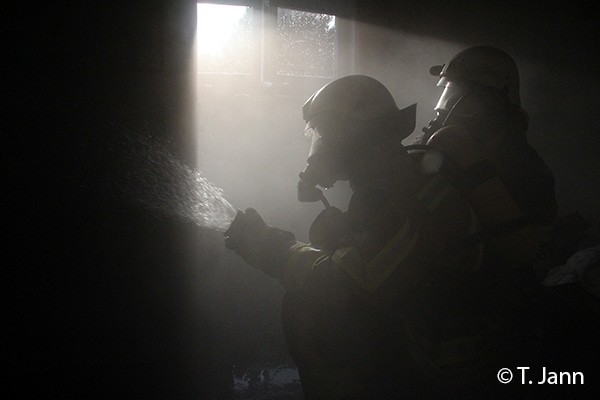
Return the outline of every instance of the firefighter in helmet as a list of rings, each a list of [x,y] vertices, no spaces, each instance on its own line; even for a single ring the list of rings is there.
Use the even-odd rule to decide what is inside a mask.
[[[297,242],[293,234],[267,225],[254,208],[240,211],[225,234],[225,244],[250,264],[280,281],[286,289],[283,301],[282,320],[289,351],[297,365],[306,399],[326,399],[417,398],[442,390],[446,398],[487,378],[495,379],[495,372],[507,353],[501,345],[507,343],[507,331],[495,314],[489,312],[488,287],[473,289],[481,259],[481,246],[469,240],[478,225],[478,219],[467,199],[442,172],[427,167],[422,152],[411,152],[401,143],[415,128],[416,104],[399,109],[387,88],[374,78],[360,75],[349,75],[330,82],[308,99],[303,108],[306,129],[312,140],[306,167],[300,174],[298,197],[300,201],[324,201],[326,208],[315,220],[309,231],[310,243]],[[348,180],[353,193],[347,211],[342,211],[328,205],[320,188],[327,188],[342,180]]]
[[[437,115],[424,129],[423,144],[427,143],[441,128],[453,127],[437,134],[446,136],[458,128],[468,132],[469,140],[474,142],[476,149],[491,163],[530,224],[540,227],[548,227],[554,223],[557,212],[553,174],[537,153],[527,142],[528,114],[521,108],[519,71],[515,62],[506,52],[492,46],[475,46],[459,52],[446,64],[431,67],[430,73],[439,79],[437,85],[444,88],[439,100],[434,109]]]
[[[544,356],[543,339],[545,322],[539,323],[540,308],[545,296],[540,284],[555,262],[552,257],[553,225],[557,217],[557,205],[554,190],[554,178],[551,171],[527,140],[528,116],[521,106],[519,70],[512,57],[498,48],[487,46],[475,46],[459,52],[446,64],[431,67],[430,73],[438,79],[438,86],[444,88],[435,107],[436,116],[425,129],[420,144],[426,146],[426,157],[436,154],[435,165],[468,200],[478,219],[477,234],[471,238],[482,246],[483,252],[480,268],[484,284],[495,282],[496,286],[505,288],[499,297],[504,304],[504,320],[510,321],[511,329],[520,336],[515,345],[531,365],[540,363]]]

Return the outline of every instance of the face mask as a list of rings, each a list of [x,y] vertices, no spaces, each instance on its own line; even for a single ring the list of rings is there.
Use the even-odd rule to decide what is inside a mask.
[[[322,192],[315,187],[318,185],[325,189],[330,188],[339,180],[347,179],[343,171],[340,160],[339,150],[333,141],[322,137],[316,128],[308,128],[305,132],[306,135],[311,137],[311,145],[307,162],[307,167],[299,175],[300,180],[298,183],[298,200],[302,202],[310,202],[322,200],[324,199]]]
[[[438,130],[442,127],[445,121],[448,114],[446,110],[440,110],[436,112],[436,117],[428,122],[428,126],[421,129],[425,134],[423,141],[425,142]]]
[[[438,84],[438,86],[444,86],[444,89],[434,109],[436,112],[436,118],[429,121],[428,126],[423,128],[422,131],[427,135],[423,138],[425,142],[439,129],[444,126],[448,115],[454,107],[470,90],[469,86],[462,84],[448,81],[443,77]]]

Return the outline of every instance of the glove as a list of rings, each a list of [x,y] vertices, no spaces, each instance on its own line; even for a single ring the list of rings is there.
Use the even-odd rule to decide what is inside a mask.
[[[283,279],[283,266],[285,253],[290,247],[296,243],[295,236],[290,232],[269,226],[264,221],[257,211],[252,208],[248,208],[245,212],[239,211],[230,226],[224,234],[225,238],[225,246],[234,251],[250,265],[277,279]]]

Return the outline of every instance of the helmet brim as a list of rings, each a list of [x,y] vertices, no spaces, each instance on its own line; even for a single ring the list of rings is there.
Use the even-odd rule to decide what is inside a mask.
[[[445,65],[435,65],[430,67],[429,71],[432,76],[440,76]]]

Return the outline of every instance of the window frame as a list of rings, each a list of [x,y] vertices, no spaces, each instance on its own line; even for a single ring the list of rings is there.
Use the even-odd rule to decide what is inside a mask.
[[[256,39],[259,50],[252,60],[251,72],[238,74],[211,72],[197,72],[200,84],[212,84],[225,81],[248,85],[259,84],[266,87],[281,86],[294,87],[311,81],[321,85],[341,76],[353,73],[354,69],[354,1],[349,1],[340,6],[339,1],[331,0],[198,0],[197,3],[208,3],[251,7],[253,14],[253,28],[257,35]],[[332,77],[304,76],[278,74],[276,70],[277,60],[275,36],[266,32],[276,32],[278,13],[278,8],[286,8],[301,11],[336,15],[336,36],[334,60],[334,72]]]

